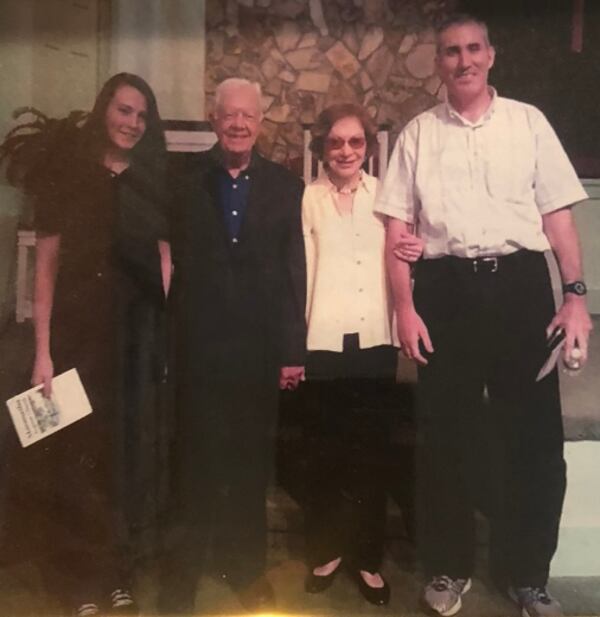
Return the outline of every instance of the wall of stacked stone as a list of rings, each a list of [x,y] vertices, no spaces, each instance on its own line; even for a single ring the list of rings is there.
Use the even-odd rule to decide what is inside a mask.
[[[392,139],[412,117],[435,104],[443,95],[434,67],[435,49],[432,24],[456,7],[456,0],[207,0],[206,47],[206,109],[212,109],[216,84],[229,76],[241,76],[261,83],[264,95],[265,121],[259,143],[262,152],[274,160],[289,163],[302,157],[302,123],[312,123],[323,108],[334,102],[349,101],[363,104],[377,123],[391,125]]]

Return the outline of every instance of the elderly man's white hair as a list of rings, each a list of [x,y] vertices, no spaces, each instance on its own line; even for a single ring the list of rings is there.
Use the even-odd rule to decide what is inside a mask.
[[[215,94],[215,109],[217,109],[221,104],[226,91],[233,90],[240,88],[251,88],[256,91],[259,108],[262,114],[262,93],[260,84],[256,82],[252,82],[243,78],[231,77],[233,78],[228,78],[223,81],[216,87]]]

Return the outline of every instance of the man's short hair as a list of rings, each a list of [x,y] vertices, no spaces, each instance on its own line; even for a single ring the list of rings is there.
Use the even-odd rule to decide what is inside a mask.
[[[262,114],[262,92],[260,84],[257,82],[253,82],[243,78],[232,77],[226,79],[220,83],[218,85],[215,90],[215,111],[219,107],[222,101],[225,91],[242,87],[251,87],[256,91],[261,112]]]
[[[440,21],[435,28],[436,46],[438,54],[440,50],[440,36],[451,27],[469,24],[474,24],[480,27],[483,33],[484,39],[487,45],[491,45],[489,37],[488,27],[485,21],[473,15],[466,13],[454,13]]]

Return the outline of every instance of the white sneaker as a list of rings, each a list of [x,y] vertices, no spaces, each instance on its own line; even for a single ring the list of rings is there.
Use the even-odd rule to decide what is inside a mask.
[[[91,603],[87,603],[79,606],[74,613],[75,617],[100,617],[101,614],[98,605]]]
[[[456,614],[462,608],[462,595],[466,593],[471,587],[471,579],[453,579],[445,575],[433,577],[425,587],[423,596],[423,600],[430,609],[438,613],[444,617],[449,617]]]
[[[133,616],[139,614],[139,609],[130,591],[124,588],[114,589],[110,596],[111,604],[111,614],[117,616]]]
[[[520,607],[522,617],[563,617],[564,614],[560,603],[548,593],[545,587],[518,587],[516,588],[510,587],[508,593],[511,599]]]

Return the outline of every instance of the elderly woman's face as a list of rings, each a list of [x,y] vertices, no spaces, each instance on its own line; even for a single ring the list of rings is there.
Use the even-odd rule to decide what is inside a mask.
[[[107,108],[105,119],[107,135],[111,145],[119,150],[129,151],[137,144],[144,134],[146,127],[147,103],[143,94],[134,87],[127,85],[122,85],[115,92]]]
[[[365,159],[366,151],[366,141],[364,129],[358,118],[352,116],[341,119],[335,122],[325,140],[324,147],[324,161],[328,166],[330,175],[336,178],[344,180],[351,180],[357,176]]]

